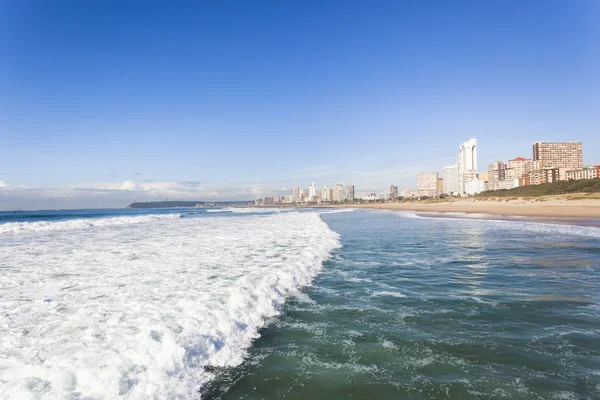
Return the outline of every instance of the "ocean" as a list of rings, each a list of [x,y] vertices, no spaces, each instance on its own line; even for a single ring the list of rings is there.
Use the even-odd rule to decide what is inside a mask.
[[[185,209],[0,212],[0,399],[562,399],[600,399],[600,230],[596,221],[564,221],[339,209],[280,210],[270,209]]]

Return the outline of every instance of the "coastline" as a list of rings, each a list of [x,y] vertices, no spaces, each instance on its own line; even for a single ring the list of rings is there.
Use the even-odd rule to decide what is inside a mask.
[[[504,216],[559,218],[575,218],[579,219],[600,218],[600,200],[574,200],[555,199],[540,201],[523,200],[493,201],[466,199],[434,203],[393,203],[371,204],[357,204],[341,206],[348,208],[357,208],[425,212],[445,212],[475,214],[483,214]]]

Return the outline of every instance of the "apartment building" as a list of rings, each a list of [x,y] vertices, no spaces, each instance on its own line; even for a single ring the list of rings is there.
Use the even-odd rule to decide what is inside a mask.
[[[438,187],[439,173],[435,172],[436,173],[421,173],[417,175],[417,191],[419,196],[437,197],[438,193],[437,191]]]
[[[589,167],[585,167],[580,169],[568,170],[566,172],[566,180],[572,180],[591,179],[600,178],[600,165]]]

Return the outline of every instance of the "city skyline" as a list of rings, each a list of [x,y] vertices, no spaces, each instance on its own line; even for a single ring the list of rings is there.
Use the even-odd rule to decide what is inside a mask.
[[[186,197],[170,196],[175,200],[224,201],[233,201],[237,200],[252,201],[265,198],[272,198],[288,199],[281,201],[294,203],[299,202],[316,202],[312,196],[319,197],[319,203],[323,197],[322,190],[329,189],[329,199],[323,201],[342,201],[333,197],[333,191],[336,187],[346,190],[352,186],[352,199],[367,199],[378,193],[377,198],[400,197],[436,196],[433,192],[437,190],[437,195],[448,192],[447,186],[450,179],[446,171],[452,171],[454,185],[459,186],[459,172],[458,168],[459,158],[465,160],[464,149],[468,148],[471,159],[467,164],[465,173],[470,176],[469,181],[479,181],[481,176],[485,175],[486,184],[484,189],[482,178],[481,185],[470,185],[466,191],[470,195],[486,190],[508,189],[515,186],[498,186],[497,181],[505,179],[504,172],[513,170],[517,171],[515,175],[511,175],[510,179],[517,181],[523,177],[523,162],[535,165],[532,161],[536,156],[537,145],[557,145],[561,146],[575,144],[578,154],[582,157],[582,142],[550,142],[538,141],[532,142],[533,149],[532,158],[517,156],[513,159],[508,159],[508,164],[500,160],[488,165],[488,171],[476,170],[470,167],[478,166],[477,139],[473,138],[458,146],[457,164],[449,167],[440,167],[434,172],[426,172],[420,171],[416,176],[416,184],[401,186],[392,184],[388,185],[390,190],[381,192],[381,187],[374,189],[360,189],[355,192],[355,185],[345,185],[339,182],[330,189],[327,184],[317,187],[315,182],[308,183],[306,187],[294,186],[290,188],[284,187],[274,184],[269,185],[251,185],[251,189],[245,190],[241,197],[236,196],[213,198],[198,198],[194,191],[187,192]],[[590,168],[589,172],[574,172],[569,175],[569,179],[585,179],[598,177],[598,163],[588,164],[568,158],[569,164],[584,168]],[[137,197],[138,191],[129,188],[131,202],[165,200],[159,197]],[[560,179],[557,171],[552,173],[550,179],[544,176],[543,181],[564,180],[568,169],[562,169]],[[193,182],[180,182],[182,186],[194,187],[201,183]],[[420,187],[420,177],[428,181],[427,186]],[[6,184],[0,180],[0,189],[7,189]],[[127,181],[122,184],[139,185],[132,181]],[[6,200],[6,192],[0,192],[3,196]],[[10,203],[0,203],[0,207],[6,205]],[[401,194],[394,195],[394,190]],[[413,182],[416,175],[412,175]],[[107,192],[114,191],[108,188]],[[116,207],[125,207],[120,204]],[[403,192],[410,193],[405,196]],[[7,207],[6,209],[19,209]],[[488,187],[488,178],[490,183]]]
[[[296,3],[185,4],[174,8],[147,3],[142,14],[135,5],[97,2],[59,6],[51,3],[8,2],[1,17],[0,30],[7,39],[0,47],[0,84],[0,209],[122,207],[131,202],[175,198],[185,200],[249,200],[270,195],[301,182],[339,182],[355,184],[359,196],[388,189],[391,182],[401,188],[414,187],[417,173],[439,171],[457,161],[448,150],[472,136],[478,139],[479,170],[501,158],[528,157],[534,140],[585,142],[584,164],[600,161],[598,66],[600,62],[597,16],[600,9],[598,2],[513,3],[468,1],[452,5],[396,2]]]

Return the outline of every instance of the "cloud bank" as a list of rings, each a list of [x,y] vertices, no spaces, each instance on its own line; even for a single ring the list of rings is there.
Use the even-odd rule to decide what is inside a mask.
[[[204,200],[208,201],[229,200],[252,200],[257,198],[281,193],[281,185],[255,184],[223,185],[206,184],[196,181],[172,182],[155,182],[126,180],[119,182],[102,182],[90,183],[59,188],[33,188],[21,185],[12,185],[0,180],[0,210],[50,209],[63,208],[120,208],[136,201],[183,200]]]
[[[386,168],[370,164],[367,158],[350,167],[316,166],[293,171],[281,171],[275,176],[256,177],[257,180],[279,182],[275,184],[250,183],[230,184],[217,184],[191,180],[174,182],[156,181],[141,178],[143,173],[137,172],[131,173],[131,179],[108,182],[91,182],[64,186],[57,188],[34,188],[0,181],[0,210],[51,209],[82,208],[122,208],[133,202],[172,200],[189,200],[208,201],[231,200],[252,200],[266,196],[283,195],[290,195],[293,187],[298,186],[307,190],[311,182],[315,182],[319,188],[326,184],[332,187],[337,183],[355,185],[355,193],[358,198],[373,192],[377,193],[386,190],[390,184],[398,185],[402,188],[414,188],[416,184],[416,175],[420,172],[430,172],[439,170],[440,160],[423,160],[420,166],[392,165]],[[119,178],[119,172],[108,172],[109,178]]]

